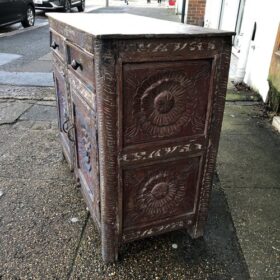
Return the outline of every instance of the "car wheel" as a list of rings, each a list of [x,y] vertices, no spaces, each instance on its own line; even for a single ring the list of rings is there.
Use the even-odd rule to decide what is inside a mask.
[[[65,0],[64,5],[64,9],[63,7],[64,12],[69,13],[71,12],[71,4],[70,0]]]
[[[35,21],[35,12],[32,6],[29,5],[27,8],[25,17],[23,21],[21,22],[24,28],[28,27],[33,26]]]
[[[85,9],[85,0],[81,0],[81,4],[77,7],[79,12],[83,12]]]

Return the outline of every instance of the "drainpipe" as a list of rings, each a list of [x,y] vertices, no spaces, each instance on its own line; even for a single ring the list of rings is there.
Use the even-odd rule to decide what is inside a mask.
[[[185,16],[186,6],[186,0],[183,0],[182,5],[182,12],[181,19],[181,23],[184,23]]]
[[[255,28],[255,23],[252,27],[251,24],[249,29],[243,33],[241,45],[240,50],[240,54],[238,60],[237,66],[235,74],[234,82],[237,83],[238,83],[242,82],[245,76],[246,71],[246,67],[248,59],[249,52],[251,44],[253,31]]]

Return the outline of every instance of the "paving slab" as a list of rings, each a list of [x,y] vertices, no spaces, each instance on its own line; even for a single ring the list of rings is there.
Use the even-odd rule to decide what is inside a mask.
[[[218,159],[218,167],[219,175],[222,175],[220,179],[223,186],[227,185],[227,188],[264,188],[262,189],[280,188],[279,178],[280,168],[280,158],[279,160],[280,150],[279,142],[274,142],[268,135],[261,137],[261,131],[259,134],[249,135],[225,135],[223,134],[221,138]],[[264,139],[268,139],[265,142]]]
[[[0,128],[0,156],[6,152],[7,152],[12,149],[13,145],[14,145],[22,140],[21,139],[25,134],[25,132],[19,132],[14,129],[9,125],[1,125]],[[0,174],[2,174],[1,171]]]
[[[242,245],[243,252],[248,266],[251,278],[260,280],[267,279],[280,279],[280,218],[279,211],[280,189],[250,189],[231,189],[226,191],[228,200],[236,229],[237,229],[239,241]]]
[[[31,175],[31,178],[26,180],[0,178],[0,189],[3,193],[0,199],[0,279],[4,280],[17,279],[66,279],[73,262],[79,242],[81,232],[87,219],[87,212],[81,198],[80,193],[74,188],[74,183],[55,181],[34,180]],[[71,222],[72,217],[78,218],[75,223]]]
[[[109,279],[131,280],[138,279],[166,279],[170,280],[187,279],[249,279],[249,274],[238,243],[226,200],[219,183],[216,179],[211,201],[209,216],[204,239],[193,240],[183,231],[174,232],[155,237],[133,242],[123,246],[120,255],[120,261],[112,265],[104,265],[101,258],[100,235],[91,221],[87,224],[74,265],[70,279],[94,279],[98,280]]]
[[[35,104],[34,106],[21,115],[20,120],[32,120],[41,121],[56,120],[57,118],[57,111],[56,107],[52,106],[44,106],[44,104]]]
[[[53,77],[52,73],[38,72],[12,72],[0,71],[0,84],[10,85],[25,86],[43,86],[50,87],[54,85],[53,81]]]
[[[67,164],[61,164],[62,159],[61,146],[58,140],[58,136],[55,130],[47,129],[49,130],[33,130],[26,133],[17,141],[15,140],[13,147],[5,152],[0,158],[0,166],[1,174],[4,174],[6,178],[10,178],[27,179],[31,177],[35,179],[64,181],[65,180],[71,180],[73,175],[69,170]]]
[[[48,74],[46,77],[51,77],[52,80],[52,64],[50,60],[44,60],[46,59],[41,60],[39,59],[28,63],[26,63],[20,67],[19,72],[28,72],[36,74],[36,72],[40,72]],[[37,85],[35,84],[34,84],[34,80],[30,80],[29,84],[32,85]],[[40,86],[44,86],[46,84],[40,84]],[[49,87],[49,84],[48,85]]]
[[[226,104],[225,114],[219,148],[217,168],[222,186],[226,195],[237,231],[237,235],[245,257],[251,277],[258,280],[269,279],[279,279],[280,275],[279,258],[280,260],[279,238],[280,220],[279,209],[280,187],[280,135],[273,131],[270,120],[265,116],[263,108],[259,105],[249,104]]]
[[[52,61],[52,53],[50,52],[46,54],[39,58],[38,60],[43,61]]]
[[[6,53],[0,53],[0,66],[11,62],[12,61],[17,59],[21,57],[21,55]]]
[[[270,121],[263,116],[262,108],[258,105],[244,106],[241,105],[227,104],[224,116],[218,156],[218,169],[222,185],[228,188],[280,188],[280,177],[279,173],[280,167],[280,154],[279,135],[273,132]]]
[[[0,85],[0,100],[6,99],[10,99],[29,100],[47,100],[54,101],[55,99],[55,91],[53,87],[32,87],[9,85]]]
[[[1,103],[0,106],[0,124],[11,124],[15,122],[20,116],[32,106],[31,104],[20,102],[8,102],[4,103]]]

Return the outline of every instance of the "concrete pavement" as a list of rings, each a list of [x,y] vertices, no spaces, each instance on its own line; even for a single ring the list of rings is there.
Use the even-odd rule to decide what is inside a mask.
[[[247,266],[242,253],[226,199],[217,175],[215,178],[209,218],[204,239],[193,241],[182,231],[134,242],[122,247],[119,264],[105,266],[101,259],[100,236],[93,224],[80,193],[75,187],[73,176],[66,163],[62,159],[56,124],[56,104],[51,98],[47,101],[41,100],[40,88],[33,88],[30,99],[0,99],[0,108],[3,113],[0,117],[0,219],[0,279],[101,279],[200,279],[249,279]],[[18,94],[19,98],[25,94]],[[177,248],[173,248],[176,243]]]
[[[7,99],[7,95],[0,99],[0,110],[5,113],[0,116],[0,279],[127,279],[131,280],[138,279],[250,279],[278,279],[280,270],[279,263],[279,176],[279,152],[280,136],[274,132],[259,103],[228,103],[226,107],[217,168],[219,176],[215,176],[208,220],[204,239],[193,241],[182,231],[134,242],[122,247],[119,264],[106,266],[102,263],[100,249],[100,236],[92,222],[80,193],[75,187],[73,175],[61,157],[61,149],[58,139],[56,120],[56,108],[53,92],[46,101],[42,99],[44,88],[31,88],[32,96],[28,99],[26,92],[21,95],[18,89],[18,98]]]

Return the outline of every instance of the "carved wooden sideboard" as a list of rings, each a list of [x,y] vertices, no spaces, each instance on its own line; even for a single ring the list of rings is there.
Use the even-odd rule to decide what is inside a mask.
[[[205,225],[223,115],[233,33],[207,29],[182,24],[123,14],[54,14],[48,14],[50,23],[50,44],[53,51],[54,71],[57,99],[60,136],[64,154],[80,184],[83,195],[93,218],[101,233],[103,261],[110,262],[117,260],[118,250],[122,243],[166,232],[184,228],[195,238],[203,235],[203,229]]]

